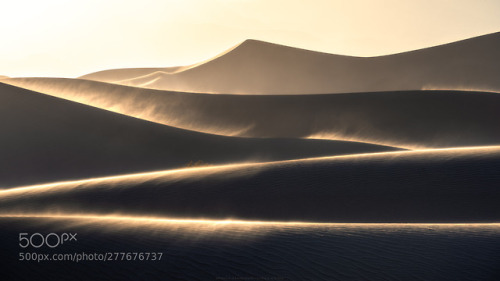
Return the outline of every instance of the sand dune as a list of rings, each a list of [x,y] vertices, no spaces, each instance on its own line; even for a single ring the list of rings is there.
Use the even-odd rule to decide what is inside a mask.
[[[243,276],[247,279],[294,280],[386,280],[496,280],[498,276],[500,226],[496,225],[399,225],[344,225],[304,227],[273,225],[262,227],[235,226],[226,224],[188,225],[149,223],[130,224],[106,219],[55,219],[35,217],[31,218],[0,218],[1,238],[4,254],[0,258],[3,267],[2,276],[4,280],[40,280],[40,276],[54,280],[154,280],[161,273],[161,280],[177,280],[204,281]],[[72,262],[20,262],[14,258],[21,251],[16,239],[20,233],[62,233],[78,233],[76,243],[66,243],[56,249],[36,249],[38,253],[86,253],[90,251],[117,253],[125,251],[138,252],[150,251],[163,253],[163,260],[155,262],[148,261]]]
[[[472,148],[393,152],[342,156],[261,164],[244,164],[130,175],[73,182],[16,188],[0,192],[0,214],[67,214],[125,215],[198,219],[231,219],[283,221],[324,222],[497,222],[500,218],[500,191],[499,187],[500,146]]]
[[[0,76],[0,237],[2,279],[23,280],[51,279],[106,280],[180,279],[199,280],[245,279],[296,280],[498,280],[500,255],[500,126],[500,32],[437,47],[383,57],[363,58],[325,54],[249,40],[210,60],[184,67],[106,70],[75,79],[29,78],[12,79]],[[73,260],[76,255],[106,256],[108,260]],[[57,240],[67,232],[79,236],[77,241]],[[21,246],[22,236],[29,237],[27,247]],[[56,256],[65,256],[65,261],[49,260]],[[108,255],[123,257],[110,261]]]
[[[167,67],[165,68],[136,68],[122,69],[106,70],[93,73],[91,77],[96,77],[95,81],[101,81],[105,82],[118,83],[123,80],[128,80],[158,72],[167,73],[173,73],[181,67]],[[94,80],[93,78],[89,80]]]
[[[427,89],[461,89],[500,92],[500,65],[496,62],[500,61],[500,33],[495,33],[444,45],[392,55],[366,58],[335,55],[310,51],[253,40],[248,40],[238,45],[214,59],[196,65],[178,68],[124,70],[122,69],[102,71],[85,75],[79,78],[156,89],[195,92],[238,94],[305,94],[412,90]]]
[[[187,166],[189,162],[201,161],[210,164],[247,161],[266,161],[280,159],[290,159],[324,155],[346,154],[359,152],[395,150],[392,148],[361,143],[283,139],[250,139],[209,135],[170,127],[122,115],[0,83],[0,128],[1,132],[0,145],[0,187],[55,181],[170,168]]]
[[[500,133],[497,122],[500,118],[500,95],[493,93],[445,91],[420,91],[361,93],[318,95],[268,96],[242,95],[216,95],[172,92],[143,89],[76,79],[25,78],[4,80],[8,83],[48,94],[171,126],[213,134],[250,137],[270,137],[315,138],[358,141],[407,148],[491,145],[500,143]]]

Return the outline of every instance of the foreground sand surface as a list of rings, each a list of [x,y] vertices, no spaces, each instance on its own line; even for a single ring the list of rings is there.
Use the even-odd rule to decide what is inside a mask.
[[[2,255],[2,264],[6,267],[2,277],[9,279],[18,279],[20,275],[28,279],[64,279],[68,277],[86,280],[153,280],[157,277],[174,280],[180,276],[199,281],[236,277],[277,279],[286,280],[422,280],[495,280],[498,276],[500,226],[488,224],[438,225],[432,224],[354,225],[350,224],[288,225],[277,224],[259,225],[243,225],[223,223],[195,223],[79,218],[28,218],[0,218],[1,241],[12,241],[3,248],[7,253],[17,253],[19,248],[13,239],[20,232],[57,232],[78,233],[78,242],[66,244],[58,249],[39,249],[38,252],[46,254],[63,253],[68,254],[79,253],[162,252],[164,257],[159,261],[82,261],[78,262],[66,261],[18,262],[13,255]]]

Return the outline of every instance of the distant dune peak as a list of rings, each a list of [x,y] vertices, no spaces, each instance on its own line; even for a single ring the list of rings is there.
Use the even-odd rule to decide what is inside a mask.
[[[240,43],[236,45],[234,49],[237,50],[245,48],[254,48],[258,50],[269,50],[276,49],[281,51],[286,50],[292,50],[298,52],[312,53],[315,54],[333,56],[341,56],[352,57],[354,56],[349,56],[337,54],[333,54],[324,52],[317,51],[286,45],[284,45],[277,43],[266,41],[255,39],[247,39]]]
[[[285,47],[289,48],[293,48],[295,47],[288,46],[261,40],[253,39],[247,39],[242,42],[238,44],[235,46],[236,48],[249,47],[276,47],[281,48]]]
[[[500,92],[500,64],[500,33],[491,34],[433,47],[398,54],[375,57],[356,57],[330,54],[290,47],[253,39],[246,40],[210,59],[193,65],[171,68],[109,70],[90,74],[80,77],[85,79],[153,89],[200,93],[270,95],[283,94],[312,94],[415,90],[428,88],[444,90],[470,89],[486,91]]]
[[[248,38],[250,39],[246,39],[239,44],[238,45],[248,44],[257,43],[270,43],[268,42],[256,39]]]

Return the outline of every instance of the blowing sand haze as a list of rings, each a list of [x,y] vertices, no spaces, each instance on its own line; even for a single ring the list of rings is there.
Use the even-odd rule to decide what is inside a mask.
[[[500,87],[500,6],[492,1],[450,4],[402,1],[387,6],[368,1],[314,1],[306,3],[271,1],[159,1],[91,2],[5,3],[6,17],[0,17],[5,42],[0,49],[0,109],[0,280],[475,280],[500,280]]]

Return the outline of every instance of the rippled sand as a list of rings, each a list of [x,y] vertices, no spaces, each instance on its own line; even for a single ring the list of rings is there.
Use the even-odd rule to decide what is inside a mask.
[[[496,224],[287,224],[272,223],[260,224],[197,222],[137,221],[104,219],[60,218],[0,218],[1,246],[9,255],[2,255],[3,277],[16,276],[17,280],[28,280],[42,276],[54,279],[62,278],[104,280],[112,279],[127,280],[174,280],[178,278],[192,280],[214,280],[231,277],[246,278],[250,280],[496,280],[499,276],[498,266],[500,262],[500,226]],[[36,252],[53,253],[92,252],[163,252],[162,261],[118,261],[54,262],[19,262],[15,260],[19,251],[35,252],[35,248],[22,251],[17,244],[18,232],[67,232],[78,233],[78,241],[53,249],[41,249]]]

